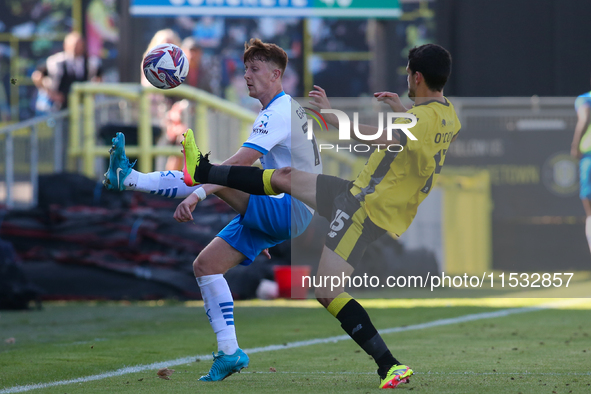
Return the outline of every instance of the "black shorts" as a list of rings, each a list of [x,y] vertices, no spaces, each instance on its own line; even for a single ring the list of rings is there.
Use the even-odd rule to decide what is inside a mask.
[[[330,223],[330,228],[325,243],[328,248],[332,250],[354,267],[358,265],[368,245],[387,232],[374,224],[368,216],[364,206],[353,195],[350,191],[353,183],[337,177],[325,175],[317,176],[316,193],[317,212],[322,216],[328,219]]]

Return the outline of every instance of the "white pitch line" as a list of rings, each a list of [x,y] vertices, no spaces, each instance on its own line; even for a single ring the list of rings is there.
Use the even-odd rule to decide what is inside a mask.
[[[475,372],[471,371],[457,372],[435,372],[430,371],[426,372],[413,372],[413,376],[416,375],[489,375],[524,375],[533,376],[591,376],[591,372],[575,372],[553,373],[517,372]],[[324,371],[303,372],[299,371],[279,371],[275,372],[265,371],[242,371],[241,374],[285,374],[308,375],[375,375],[375,372],[358,372],[342,371],[338,372]]]
[[[99,380],[134,373],[191,363],[198,359],[203,360],[211,359],[211,355],[200,355],[198,356],[190,356],[167,361],[122,368],[114,371],[74,379],[45,383],[41,383],[10,387],[0,390],[0,394],[10,394],[76,383],[81,383]],[[510,315],[543,310],[552,308],[563,303],[554,303],[550,304],[523,308],[514,308],[496,311],[466,315],[453,318],[441,319],[425,323],[379,330],[380,334],[386,334],[423,329],[447,325],[478,320],[509,316]],[[250,354],[295,348],[319,344],[334,343],[345,340],[350,339],[349,335],[342,335],[325,338],[320,338],[277,345],[272,345],[247,349],[243,349],[246,353]]]

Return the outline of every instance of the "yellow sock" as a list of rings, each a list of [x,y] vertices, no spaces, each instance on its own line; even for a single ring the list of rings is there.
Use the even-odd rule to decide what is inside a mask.
[[[332,302],[328,305],[327,309],[335,318],[337,315],[346,304],[353,299],[347,292],[343,292],[335,297]]]
[[[277,195],[280,193],[275,192],[272,187],[271,184],[271,178],[273,174],[275,171],[275,169],[270,169],[268,170],[264,170],[263,173],[263,180],[264,190],[267,195]]]

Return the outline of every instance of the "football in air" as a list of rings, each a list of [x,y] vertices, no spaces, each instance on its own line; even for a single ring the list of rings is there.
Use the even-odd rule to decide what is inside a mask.
[[[150,83],[157,88],[164,89],[171,89],[176,87],[183,83],[188,73],[189,67],[187,57],[179,47],[173,44],[161,44],[149,50],[143,60],[143,71],[145,76]]]

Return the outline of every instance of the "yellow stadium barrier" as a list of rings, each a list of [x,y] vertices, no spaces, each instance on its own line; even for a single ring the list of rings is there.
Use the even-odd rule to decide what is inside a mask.
[[[208,139],[209,128],[206,114],[209,109],[215,110],[241,121],[241,136],[245,139],[249,135],[251,126],[256,118],[256,114],[233,103],[201,90],[188,86],[183,85],[171,90],[162,90],[152,87],[145,87],[138,84],[120,83],[75,83],[72,88],[70,95],[70,127],[68,156],[70,169],[74,169],[77,160],[82,158],[82,173],[89,177],[94,177],[94,158],[99,157],[109,157],[109,147],[97,144],[97,136],[94,118],[95,110],[94,96],[99,94],[124,98],[128,100],[137,102],[139,107],[138,124],[138,146],[126,146],[126,152],[131,156],[137,156],[139,160],[139,170],[143,172],[149,172],[153,170],[152,165],[154,157],[162,155],[180,155],[179,146],[155,146],[153,142],[149,95],[154,94],[160,94],[195,101],[197,114],[194,127],[197,132],[197,143],[202,146],[209,146]]]
[[[78,160],[82,160],[81,172],[91,178],[95,178],[95,157],[109,157],[109,146],[98,144],[95,120],[95,95],[119,97],[137,103],[139,108],[138,121],[138,146],[126,145],[126,154],[139,159],[138,170],[142,172],[153,172],[153,159],[157,156],[181,155],[179,147],[154,145],[152,130],[150,100],[150,94],[160,94],[193,101],[196,105],[195,123],[193,127],[198,145],[205,147],[210,146],[209,136],[213,131],[208,123],[207,113],[212,109],[240,121],[240,140],[245,141],[248,137],[257,115],[254,111],[247,110],[232,102],[223,99],[204,91],[185,85],[169,90],[165,90],[128,83],[74,83],[69,97],[70,117],[68,156],[68,168],[73,171],[78,171]],[[328,169],[327,174],[338,175],[344,169],[350,177],[355,177],[365,162],[344,152],[337,154],[329,153],[323,156],[323,162]]]
[[[443,189],[442,218],[443,241],[445,260],[444,270],[446,274],[468,274],[481,275],[485,272],[490,272],[492,267],[492,219],[491,214],[493,206],[491,195],[489,173],[485,170],[470,170],[457,167],[444,167],[436,185]]]

